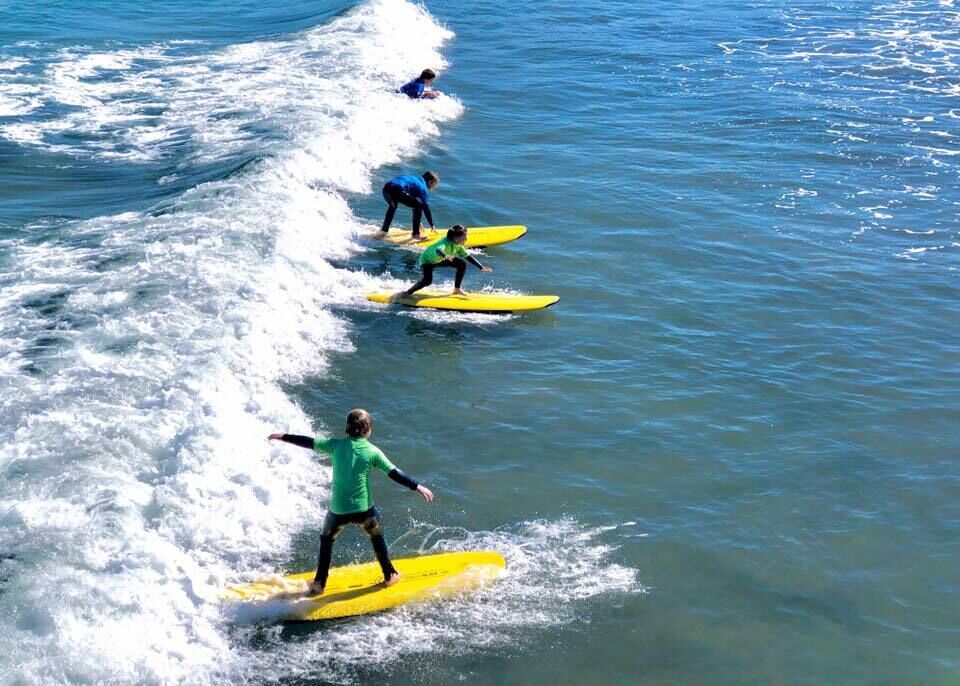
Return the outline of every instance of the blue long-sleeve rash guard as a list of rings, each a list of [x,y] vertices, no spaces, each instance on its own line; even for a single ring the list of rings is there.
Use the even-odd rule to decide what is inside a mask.
[[[425,89],[425,83],[418,78],[409,82],[400,88],[399,91],[407,95],[413,99],[421,98]]]
[[[426,183],[422,177],[413,175],[404,175],[392,178],[391,183],[400,187],[403,191],[417,200],[425,207],[429,204],[429,190]]]
[[[403,175],[391,179],[388,185],[392,185],[400,189],[417,203],[422,210],[430,226],[433,227],[434,223],[429,205],[429,190],[425,181],[422,177],[413,175]]]

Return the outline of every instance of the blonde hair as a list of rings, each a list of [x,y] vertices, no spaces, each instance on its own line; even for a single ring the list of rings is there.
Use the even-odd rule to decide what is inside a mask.
[[[366,436],[372,429],[372,419],[370,415],[366,410],[359,408],[354,408],[347,414],[345,433],[352,438],[360,438]]]

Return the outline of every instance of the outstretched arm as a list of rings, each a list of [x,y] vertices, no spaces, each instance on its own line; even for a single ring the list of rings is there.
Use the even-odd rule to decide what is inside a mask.
[[[300,435],[273,433],[267,437],[267,440],[278,440],[304,448],[314,450],[315,443],[314,438]]]
[[[434,496],[431,490],[420,484],[407,474],[395,467],[388,472],[389,478],[398,483],[410,489],[418,492],[426,501],[431,502]]]

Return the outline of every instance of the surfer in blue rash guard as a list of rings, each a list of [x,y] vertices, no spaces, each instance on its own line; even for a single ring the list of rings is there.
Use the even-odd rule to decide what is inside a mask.
[[[390,479],[418,493],[429,503],[434,499],[433,492],[393,465],[383,452],[368,440],[372,432],[372,418],[364,409],[354,408],[347,416],[345,432],[347,439],[312,437],[280,433],[269,434],[268,440],[279,440],[329,456],[333,467],[333,480],[329,508],[322,528],[316,575],[308,589],[309,595],[320,595],[324,592],[332,557],[332,545],[349,523],[358,524],[369,537],[384,577],[383,586],[390,586],[399,581],[401,575],[391,564],[380,521],[380,512],[373,502],[369,487],[369,475],[372,468],[385,472]]]
[[[411,207],[413,211],[412,220],[412,239],[419,239],[422,224],[421,219],[424,214],[431,229],[435,228],[429,205],[429,193],[440,184],[440,177],[436,172],[426,171],[420,177],[413,175],[403,175],[395,177],[386,183],[382,190],[382,195],[388,206],[381,229],[382,235],[387,234],[399,204]]]
[[[398,91],[405,94],[412,99],[431,99],[443,94],[440,92],[431,88],[431,84],[433,83],[437,76],[435,71],[429,68],[423,70],[419,77],[402,86]]]

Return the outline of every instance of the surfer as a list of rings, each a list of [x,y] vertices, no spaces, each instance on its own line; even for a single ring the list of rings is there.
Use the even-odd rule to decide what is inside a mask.
[[[388,232],[399,203],[412,208],[412,239],[420,239],[421,217],[425,215],[431,229],[435,229],[429,205],[429,193],[439,185],[440,180],[438,173],[431,171],[426,171],[419,177],[412,175],[403,175],[395,177],[385,184],[381,193],[388,206],[381,230],[384,237]]]
[[[447,233],[445,237],[427,247],[420,256],[418,263],[422,273],[422,278],[414,285],[399,295],[409,296],[432,283],[434,270],[439,267],[448,267],[456,269],[454,295],[467,295],[460,287],[466,270],[467,261],[485,272],[493,272],[492,268],[484,266],[475,258],[467,253],[463,245],[467,241],[468,231],[463,225],[454,225]]]
[[[431,88],[432,84],[437,77],[436,71],[428,68],[423,70],[419,77],[407,83],[400,88],[399,92],[406,94],[410,99],[431,99],[443,94],[440,92]]]
[[[433,492],[393,465],[383,452],[368,441],[372,431],[372,418],[364,409],[356,408],[349,412],[346,422],[346,438],[326,438],[276,433],[269,435],[267,440],[280,440],[330,456],[333,469],[332,493],[321,533],[319,555],[316,574],[308,589],[311,595],[323,594],[331,562],[333,543],[350,523],[357,524],[369,537],[384,576],[383,586],[392,586],[401,576],[391,563],[380,522],[380,512],[373,504],[369,487],[369,474],[372,467],[378,468],[399,484],[416,491],[428,502],[433,500]]]

